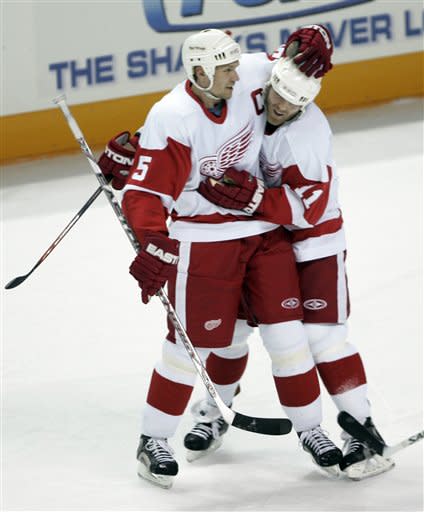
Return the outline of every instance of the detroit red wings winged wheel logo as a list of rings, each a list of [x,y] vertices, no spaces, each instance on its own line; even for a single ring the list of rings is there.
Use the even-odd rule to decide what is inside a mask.
[[[270,163],[266,158],[262,151],[261,150],[259,157],[259,165],[261,170],[263,174],[264,175],[270,178],[276,178],[280,176],[282,171],[281,165],[277,163]]]
[[[200,173],[205,176],[212,177],[216,179],[220,179],[226,170],[239,162],[245,155],[253,136],[252,126],[248,125],[238,133],[218,149],[216,157],[205,157],[200,160]]]

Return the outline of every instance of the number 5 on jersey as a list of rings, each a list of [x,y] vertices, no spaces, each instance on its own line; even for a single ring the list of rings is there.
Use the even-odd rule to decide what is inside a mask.
[[[132,179],[136,180],[137,181],[143,181],[145,178],[149,168],[149,165],[152,159],[152,157],[143,155],[140,155],[139,160],[137,166],[137,170],[141,172],[136,172],[132,175]]]

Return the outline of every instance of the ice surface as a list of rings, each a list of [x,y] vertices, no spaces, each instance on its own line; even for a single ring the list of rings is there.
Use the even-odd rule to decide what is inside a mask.
[[[140,480],[135,474],[135,453],[139,431],[140,410],[165,331],[165,315],[158,299],[146,307],[141,304],[137,286],[127,271],[134,252],[106,200],[101,196],[61,243],[29,279],[14,290],[3,291],[2,323],[3,387],[2,419],[3,485],[3,510],[223,511],[238,510],[319,511],[413,511],[423,509],[423,443],[415,445],[397,454],[395,470],[362,482],[330,481],[316,471],[306,454],[299,447],[295,433],[275,439],[230,428],[223,446],[207,459],[186,463],[181,439],[192,424],[187,412],[172,443],[181,467],[172,490],[162,490]],[[333,115],[329,118],[335,133],[335,154],[341,180],[341,196],[349,245],[348,266],[352,306],[349,339],[359,347],[366,365],[374,419],[390,445],[422,429],[423,370],[422,281],[423,117],[421,100],[407,100],[366,110]],[[79,153],[65,157],[27,161],[2,168],[2,288],[12,278],[28,272],[98,185],[85,158]],[[251,358],[234,408],[247,414],[270,416],[281,414],[269,369],[268,358],[257,335],[251,337]],[[324,391],[325,427],[336,440],[339,434],[334,406]],[[204,395],[199,380],[192,401]]]

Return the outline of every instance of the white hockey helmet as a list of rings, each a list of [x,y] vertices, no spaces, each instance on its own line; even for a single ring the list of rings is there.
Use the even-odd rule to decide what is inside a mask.
[[[274,66],[271,73],[270,84],[276,93],[287,101],[297,106],[304,107],[313,101],[318,94],[321,88],[321,78],[309,77],[302,73],[290,58],[280,58]]]
[[[199,87],[195,80],[193,70],[195,66],[201,66],[206,74],[210,81],[210,86],[202,90],[210,90],[213,85],[213,81],[216,67],[232,63],[239,60],[241,55],[241,47],[231,37],[221,30],[215,29],[206,29],[188,37],[184,42],[182,49],[182,60],[188,79],[198,87]]]

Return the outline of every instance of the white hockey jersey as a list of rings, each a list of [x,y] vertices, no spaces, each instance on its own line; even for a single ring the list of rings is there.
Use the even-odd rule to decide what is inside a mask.
[[[285,226],[293,232],[293,246],[297,261],[306,261],[336,254],[346,249],[346,244],[342,216],[338,201],[338,179],[332,155],[332,132],[327,120],[322,111],[312,102],[298,118],[277,128],[272,134],[265,135],[260,153],[260,164],[265,182],[268,187],[280,187],[286,184],[301,195],[303,190],[307,190],[316,183],[322,183],[327,184],[325,193],[320,196],[318,200],[324,212],[318,221],[311,227],[305,229],[298,225]]]
[[[240,78],[234,87],[232,98],[226,102],[219,117],[209,112],[194,94],[188,81],[181,83],[154,105],[145,122],[131,173],[123,192],[123,206],[133,191],[148,193],[160,198],[161,204],[173,217],[168,230],[171,237],[183,241],[213,241],[242,238],[275,229],[278,225],[264,220],[257,220],[241,211],[222,208],[211,203],[201,196],[197,190],[201,180],[211,177],[219,179],[230,166],[239,170],[246,170],[256,176],[260,175],[259,154],[264,132],[265,119],[261,93],[274,62],[265,53],[243,54],[237,72]],[[129,222],[137,227],[137,216],[147,215],[141,202],[138,207],[133,193]]]

